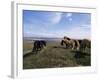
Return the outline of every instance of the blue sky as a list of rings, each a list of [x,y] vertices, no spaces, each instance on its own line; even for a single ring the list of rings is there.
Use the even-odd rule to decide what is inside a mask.
[[[41,11],[27,10],[23,10],[23,31],[24,37],[60,37],[67,36],[71,38],[82,39],[86,38],[89,39],[90,39],[91,35],[91,14],[89,13],[83,13],[67,12],[59,12],[45,11]]]

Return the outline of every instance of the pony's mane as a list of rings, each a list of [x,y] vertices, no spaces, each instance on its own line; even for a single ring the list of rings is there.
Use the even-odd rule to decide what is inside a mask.
[[[71,40],[70,38],[65,36],[64,39]]]

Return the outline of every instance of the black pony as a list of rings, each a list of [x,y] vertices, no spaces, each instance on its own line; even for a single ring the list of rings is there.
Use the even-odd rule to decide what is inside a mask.
[[[46,47],[46,41],[42,40],[38,40],[34,41],[33,47],[34,46],[32,50],[32,52],[41,50],[45,45]]]

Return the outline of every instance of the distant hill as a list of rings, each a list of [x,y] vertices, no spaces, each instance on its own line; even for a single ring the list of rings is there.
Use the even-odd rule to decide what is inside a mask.
[[[22,39],[27,40],[41,40],[52,41],[53,40],[54,42],[54,40],[58,41],[63,39],[64,38],[59,38],[47,37],[25,37]]]

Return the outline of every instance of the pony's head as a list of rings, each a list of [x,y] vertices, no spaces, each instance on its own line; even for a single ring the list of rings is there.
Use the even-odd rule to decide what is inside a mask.
[[[69,37],[64,36],[64,39],[71,40]]]
[[[42,40],[43,41],[39,41],[45,46],[46,46],[46,41]]]

